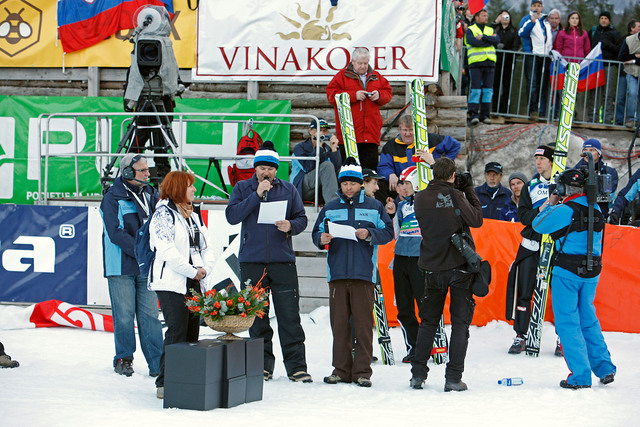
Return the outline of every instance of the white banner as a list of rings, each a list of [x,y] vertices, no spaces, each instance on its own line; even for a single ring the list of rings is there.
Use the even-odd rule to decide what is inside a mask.
[[[194,80],[222,81],[229,80],[263,80],[306,82],[327,82],[349,63],[351,53],[356,46],[370,49],[370,65],[391,81],[409,81],[419,77],[428,82],[437,82],[439,68],[441,25],[441,2],[437,0],[339,0],[336,7],[332,7],[330,0],[243,0],[232,2],[202,1],[198,10],[197,63],[193,73]]]

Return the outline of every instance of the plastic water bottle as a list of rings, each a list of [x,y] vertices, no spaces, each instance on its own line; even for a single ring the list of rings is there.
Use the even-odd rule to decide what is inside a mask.
[[[518,386],[523,384],[523,379],[520,377],[515,377],[511,378],[504,378],[500,380],[498,380],[498,384],[505,386]]]

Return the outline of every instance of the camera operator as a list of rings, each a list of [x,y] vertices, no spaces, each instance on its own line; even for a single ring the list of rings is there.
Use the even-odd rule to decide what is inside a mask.
[[[602,235],[604,228],[604,217],[595,199],[589,201],[586,194],[587,174],[583,170],[569,169],[556,178],[557,189],[542,206],[542,210],[534,219],[532,224],[535,231],[542,234],[550,234],[555,241],[556,256],[553,261],[551,292],[556,331],[561,340],[565,359],[571,372],[567,379],[560,382],[560,387],[572,389],[587,388],[591,387],[591,371],[597,376],[604,385],[614,381],[616,367],[612,364],[610,355],[603,337],[593,303],[601,269]],[[593,214],[589,215],[589,204]]]
[[[611,193],[614,194],[617,188],[618,182],[618,174],[616,170],[605,163],[602,154],[602,148],[599,140],[591,138],[584,141],[582,152],[590,152],[593,156],[595,171],[601,175],[611,175]],[[600,201],[599,199],[598,204],[604,216],[606,221],[608,217],[609,205],[609,201]],[[586,168],[588,164],[586,156],[575,165],[574,169],[579,169]]]
[[[338,197],[337,191],[338,187],[337,175],[342,165],[341,155],[338,146],[339,141],[337,137],[329,134],[330,127],[326,120],[319,118],[320,129],[318,131],[316,119],[311,121],[309,127],[309,138],[295,146],[293,153],[293,157],[316,157],[318,138],[321,143],[318,176],[322,198],[325,204]],[[315,160],[297,160],[293,159],[290,180],[299,193],[303,201],[314,201],[316,183],[315,178],[315,170],[316,164]]]
[[[474,190],[471,177],[466,173],[461,175],[462,179],[457,180],[455,161],[442,156],[433,165],[434,180],[430,182],[425,190],[416,193],[414,207],[422,237],[418,266],[425,271],[425,293],[420,304],[419,313],[421,321],[418,333],[415,355],[412,361],[412,376],[410,384],[412,388],[420,389],[427,376],[428,371],[427,362],[449,289],[451,294],[450,309],[452,326],[449,353],[450,359],[446,367],[444,391],[464,391],[468,387],[461,380],[468,343],[468,329],[472,320],[475,304],[472,294],[471,285],[473,274],[463,269],[468,262],[450,242],[451,234],[464,232],[468,238],[468,243],[475,249],[468,227],[480,227],[483,221],[481,204]]]

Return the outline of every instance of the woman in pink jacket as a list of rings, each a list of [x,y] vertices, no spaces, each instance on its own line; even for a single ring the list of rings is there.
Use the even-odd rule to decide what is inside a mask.
[[[567,23],[565,29],[559,32],[554,43],[554,49],[569,61],[579,63],[587,56],[591,49],[590,42],[587,31],[583,30],[581,16],[576,10],[568,14]],[[584,116],[584,95],[580,93],[576,101],[575,114],[576,121],[582,121]],[[562,91],[558,90],[556,93],[556,119],[560,110]]]

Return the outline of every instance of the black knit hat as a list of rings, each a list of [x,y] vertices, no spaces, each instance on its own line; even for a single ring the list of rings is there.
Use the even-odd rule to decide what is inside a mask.
[[[551,161],[553,161],[554,152],[554,148],[548,145],[540,145],[536,150],[534,156],[542,156],[547,158]]]
[[[599,18],[603,16],[607,17],[609,20],[610,22],[611,20],[611,15],[609,11],[602,11],[599,16]]]

